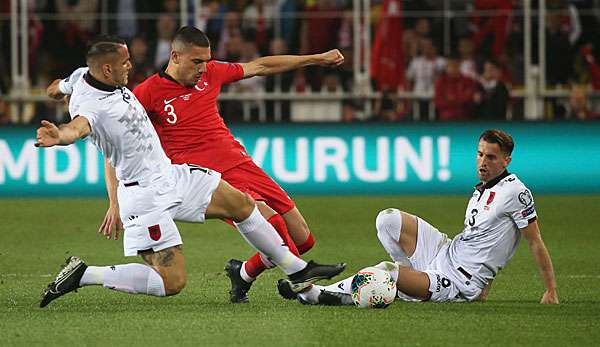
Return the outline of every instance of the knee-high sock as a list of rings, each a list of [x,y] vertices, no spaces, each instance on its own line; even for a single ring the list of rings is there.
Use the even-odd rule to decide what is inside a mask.
[[[94,266],[88,266],[80,282],[80,286],[93,285],[102,285],[107,288],[134,294],[144,294],[156,296],[165,296],[165,290],[164,283],[161,276],[151,267],[143,264],[132,263],[123,265],[105,266],[100,267]]]
[[[238,229],[247,242],[260,252],[267,256],[270,260],[283,270],[288,275],[299,271],[306,267],[307,263],[292,253],[284,243],[282,239],[277,233],[271,224],[268,223],[260,213],[256,206],[250,216],[245,220],[235,224]]]
[[[322,290],[326,290],[330,292],[334,292],[347,294],[351,295],[351,285],[354,275],[347,278],[327,286],[314,285],[309,289],[298,294],[304,301],[313,304],[319,304],[318,296]]]
[[[322,288],[328,291],[348,294],[352,294],[351,285],[352,281],[355,275],[349,277]],[[372,267],[374,267],[389,272],[393,280],[397,282],[398,274],[398,265],[392,262],[384,261]]]
[[[351,284],[353,279],[355,275],[351,276],[327,286],[314,285],[308,290],[299,294],[306,301],[313,304],[318,304],[318,296],[321,290],[326,290],[330,292],[334,292],[348,294],[352,294]],[[389,272],[393,280],[397,282],[399,270],[397,264],[392,262],[384,261],[374,266],[375,267],[385,271]]]
[[[308,238],[302,244],[298,245],[297,246],[299,253],[299,254],[303,254],[307,252],[314,247],[315,241],[314,237],[312,233],[309,233]]]
[[[254,279],[268,268],[274,267],[275,265],[268,261],[264,255],[260,253],[256,253],[244,263],[245,277],[242,271],[242,278],[247,281],[252,281]],[[289,233],[284,219],[278,213],[266,220],[272,225],[289,249],[294,255],[299,256],[299,253]]]

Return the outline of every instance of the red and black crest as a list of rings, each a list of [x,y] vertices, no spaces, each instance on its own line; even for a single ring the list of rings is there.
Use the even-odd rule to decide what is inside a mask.
[[[488,205],[492,203],[494,199],[496,193],[492,191],[492,193],[491,191],[487,200],[486,205]]]
[[[155,241],[159,240],[161,236],[161,232],[159,224],[148,227],[149,233],[150,238]]]

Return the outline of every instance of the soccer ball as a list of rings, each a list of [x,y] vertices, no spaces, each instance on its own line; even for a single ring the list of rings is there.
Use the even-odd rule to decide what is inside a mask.
[[[351,284],[351,293],[352,299],[355,305],[362,308],[385,308],[393,302],[396,296],[396,284],[390,273],[381,269],[374,267],[368,267],[359,271],[354,277]]]

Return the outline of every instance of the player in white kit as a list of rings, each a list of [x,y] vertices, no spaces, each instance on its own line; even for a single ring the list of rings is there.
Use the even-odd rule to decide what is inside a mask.
[[[414,301],[459,302],[478,300],[485,301],[493,280],[514,254],[522,234],[526,238],[530,250],[537,264],[546,289],[540,302],[544,304],[555,304],[559,303],[551,259],[540,234],[534,202],[530,192],[517,176],[507,171],[514,145],[511,135],[499,130],[487,130],[480,135],[476,159],[478,176],[481,181],[476,187],[466,209],[463,232],[451,239],[419,217],[392,208],[381,211],[376,220],[377,236],[394,262],[382,262],[376,266],[391,273],[396,280],[399,300]],[[352,300],[350,296],[352,277],[325,287],[316,285],[298,294],[297,298],[304,304],[351,305]],[[289,285],[288,280],[281,280],[279,286]]]
[[[332,277],[343,271],[345,264],[321,265],[312,262],[306,263],[289,251],[273,228],[261,215],[251,197],[237,190],[221,179],[218,172],[191,165],[172,165],[163,150],[158,137],[144,109],[132,92],[125,87],[131,66],[128,49],[123,40],[113,37],[101,37],[90,44],[86,57],[89,71],[80,70],[64,81],[56,80],[48,89],[48,94],[56,98],[71,93],[69,107],[72,121],[59,127],[45,120],[38,130],[36,146],[45,147],[70,144],[87,136],[104,155],[107,174],[118,179],[118,198],[120,217],[124,225],[124,250],[126,256],[142,256],[146,264],[135,263],[110,266],[87,266],[79,257],[70,257],[54,281],[44,290],[40,306],[44,307],[53,300],[82,286],[99,285],[119,291],[161,296],[178,294],[186,284],[182,241],[174,221],[203,222],[205,218],[231,218],[245,240],[284,271],[297,288],[304,287],[317,280]]]

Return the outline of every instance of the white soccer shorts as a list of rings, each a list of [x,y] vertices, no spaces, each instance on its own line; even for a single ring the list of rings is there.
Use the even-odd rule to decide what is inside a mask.
[[[409,259],[414,269],[428,274],[430,284],[428,289],[432,294],[430,300],[436,302],[453,301],[451,302],[471,301],[477,298],[481,292],[481,288],[479,288],[473,283],[466,284],[460,276],[462,276],[457,269],[454,269],[449,262],[448,254],[448,247],[451,241],[447,236],[431,225],[422,219],[418,217],[418,226],[417,245],[414,253]],[[409,301],[414,301],[414,298],[409,297],[400,293],[398,299]]]
[[[205,219],[205,212],[211,200],[212,194],[219,184],[221,175],[215,171],[195,166],[183,165],[171,165],[171,172],[156,175],[147,181],[131,182],[120,182],[118,189],[118,197],[120,208],[120,214],[125,230],[123,239],[125,256],[136,256],[141,251],[149,250],[158,251],[182,244],[182,240],[174,220],[203,223]]]

